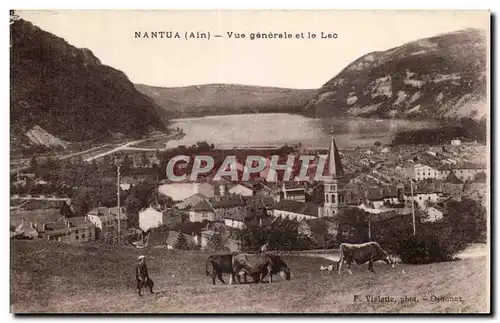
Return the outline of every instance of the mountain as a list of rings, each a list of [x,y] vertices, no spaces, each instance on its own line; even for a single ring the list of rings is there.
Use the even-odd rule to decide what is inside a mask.
[[[10,73],[10,92],[11,138],[14,143],[26,145],[33,144],[32,138],[28,138],[27,132],[35,126],[48,134],[70,142],[107,139],[118,133],[133,137],[140,136],[154,130],[166,130],[164,111],[149,98],[137,91],[124,73],[101,63],[90,50],[77,48],[69,44],[63,39],[40,29],[29,22],[21,19],[11,24]]]
[[[456,119],[463,117],[472,117],[478,120],[487,113],[486,89],[487,79],[487,43],[486,32],[478,29],[467,29],[415,41],[381,52],[373,52],[363,56],[344,68],[339,74],[322,86],[316,94],[303,108],[304,114],[318,116],[347,115],[383,118]]]
[[[183,87],[158,87],[139,84],[135,84],[136,88],[142,93],[152,98],[156,103],[167,111],[170,116],[181,117],[191,117],[207,115],[218,115],[242,113],[289,112],[300,112],[301,109],[316,92],[316,90],[304,89],[292,89],[272,87],[265,87],[229,84],[215,84],[199,85]]]

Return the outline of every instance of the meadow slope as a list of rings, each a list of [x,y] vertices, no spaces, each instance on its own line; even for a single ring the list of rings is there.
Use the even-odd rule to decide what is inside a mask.
[[[367,272],[366,266],[353,266],[353,277],[344,272],[341,276],[319,270],[320,265],[329,264],[326,259],[302,256],[284,256],[292,269],[292,280],[284,283],[279,277],[274,284],[221,285],[213,286],[205,273],[205,253],[173,251],[160,248],[145,250],[128,249],[124,250],[99,246],[70,246],[61,244],[32,241],[12,241],[11,246],[11,310],[16,313],[29,312],[85,312],[89,313],[104,312],[203,313],[290,313],[311,312],[330,313],[445,312],[461,313],[484,312],[489,311],[486,291],[488,274],[486,257],[461,260],[453,262],[418,266],[399,265],[393,270],[382,264],[375,265],[376,274]],[[134,267],[139,253],[148,254],[150,275],[156,283],[157,295],[147,295],[141,299],[135,295]],[[397,303],[366,303],[366,295],[396,297]],[[433,302],[424,299],[432,296],[462,297],[463,301],[451,302]],[[400,304],[400,297],[417,297],[419,302]],[[354,302],[354,295],[361,295],[360,301]]]

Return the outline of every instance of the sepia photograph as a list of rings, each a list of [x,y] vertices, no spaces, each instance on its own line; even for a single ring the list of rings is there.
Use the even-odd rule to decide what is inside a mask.
[[[10,11],[9,67],[10,111],[10,312],[14,314],[302,314],[491,314],[491,221],[490,10],[14,10]]]

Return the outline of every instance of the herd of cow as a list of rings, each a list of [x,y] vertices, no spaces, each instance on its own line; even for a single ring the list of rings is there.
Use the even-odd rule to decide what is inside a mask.
[[[263,278],[267,275],[269,276],[268,282],[272,284],[272,276],[278,274],[286,281],[291,280],[291,269],[281,257],[280,255],[272,252],[265,252],[261,253],[234,253],[214,254],[209,256],[206,261],[206,274],[211,277],[214,285],[217,278],[225,284],[222,274],[230,274],[230,284],[236,281],[241,285],[241,276],[247,283],[247,276],[250,276],[255,283],[263,282]],[[342,264],[346,262],[349,273],[352,274],[350,267],[353,261],[357,264],[363,264],[368,262],[368,269],[373,272],[373,263],[380,260],[385,262],[394,268],[394,263],[389,256],[387,252],[382,249],[378,243],[374,242],[369,242],[361,244],[354,244],[342,243],[340,246],[340,258],[335,269],[333,265],[320,268],[323,270],[337,270],[340,276]]]

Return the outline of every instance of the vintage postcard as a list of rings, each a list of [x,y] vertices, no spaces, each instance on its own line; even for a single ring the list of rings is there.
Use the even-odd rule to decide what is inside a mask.
[[[314,313],[426,313],[431,314],[490,313],[490,239],[490,11],[453,11],[211,10],[205,11],[133,10],[10,10],[10,304],[12,313]]]

